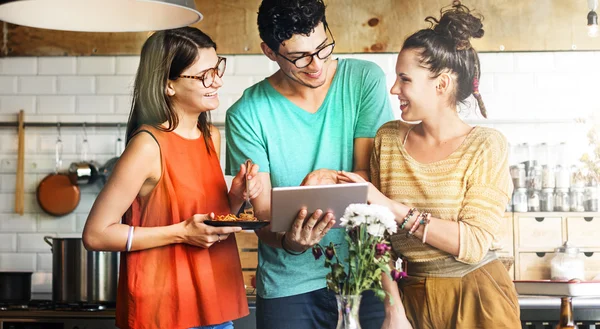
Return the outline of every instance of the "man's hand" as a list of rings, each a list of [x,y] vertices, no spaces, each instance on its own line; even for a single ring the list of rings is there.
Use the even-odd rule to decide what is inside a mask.
[[[338,182],[337,177],[338,179],[337,171],[328,169],[320,169],[313,171],[307,175],[304,179],[301,184],[302,186],[309,185],[322,185],[337,184]]]
[[[328,211],[324,216],[322,210],[318,209],[307,219],[307,211],[304,207],[300,211],[291,228],[285,235],[282,244],[285,244],[285,248],[297,252],[302,252],[310,248],[319,242],[327,233],[335,223],[334,215]]]

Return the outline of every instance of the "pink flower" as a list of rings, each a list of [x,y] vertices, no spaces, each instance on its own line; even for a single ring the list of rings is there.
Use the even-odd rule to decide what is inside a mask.
[[[329,246],[326,248],[325,255],[328,258],[326,259],[332,260],[335,254],[335,251],[333,247]]]
[[[322,250],[318,246],[314,246],[312,249],[313,257],[314,255],[315,260],[318,260],[322,255]]]
[[[406,272],[400,271],[399,271],[396,269],[392,269],[392,270],[390,274],[392,278],[394,281],[398,281],[407,276]]]
[[[386,252],[392,249],[385,243],[379,243],[375,245],[376,252],[376,256],[382,256],[386,254]]]

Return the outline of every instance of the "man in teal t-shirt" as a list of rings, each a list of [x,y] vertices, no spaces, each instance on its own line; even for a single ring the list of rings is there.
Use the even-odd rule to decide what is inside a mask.
[[[258,22],[263,52],[281,67],[275,74],[247,89],[239,100],[227,110],[226,125],[227,158],[226,173],[234,175],[246,159],[252,159],[260,168],[259,176],[264,186],[262,194],[252,202],[258,217],[267,219],[270,215],[270,187],[324,184],[336,184],[338,170],[354,171],[368,178],[370,156],[376,131],[384,123],[393,119],[383,71],[374,63],[358,60],[336,60],[331,57],[335,42],[325,20],[325,7],[322,0],[301,0],[291,1],[263,0],[258,12]],[[325,277],[328,270],[307,251],[316,243],[346,245],[343,229],[330,229],[334,222],[331,214],[324,216],[318,211],[314,214],[300,213],[297,221],[303,221],[297,230],[292,229],[284,234],[271,232],[269,227],[256,232],[259,237],[259,259],[257,273],[257,328],[264,329],[298,328],[305,329],[335,328],[337,321],[337,308],[334,294],[326,289]],[[363,329],[379,329],[385,316],[382,302],[372,294],[363,296],[360,320]],[[347,251],[340,247],[342,260],[347,257]]]

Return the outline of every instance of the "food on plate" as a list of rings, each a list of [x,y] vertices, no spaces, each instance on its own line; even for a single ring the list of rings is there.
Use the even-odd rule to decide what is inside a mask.
[[[215,217],[215,221],[258,221],[258,220],[253,214],[241,213],[240,213],[239,217],[233,214],[222,215],[218,215]]]

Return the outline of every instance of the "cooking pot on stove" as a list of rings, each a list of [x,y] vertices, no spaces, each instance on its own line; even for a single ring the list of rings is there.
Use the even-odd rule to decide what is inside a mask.
[[[90,251],[85,249],[81,238],[60,238],[48,236],[43,238],[51,247],[53,256],[52,257],[52,295],[53,301],[72,303],[77,302],[100,303],[112,303],[116,302],[117,283],[119,256],[118,252]]]
[[[31,298],[31,284],[32,272],[0,272],[0,303],[27,303]]]

